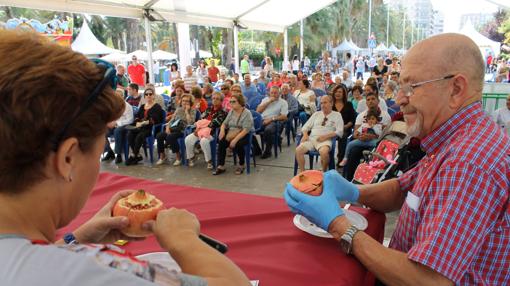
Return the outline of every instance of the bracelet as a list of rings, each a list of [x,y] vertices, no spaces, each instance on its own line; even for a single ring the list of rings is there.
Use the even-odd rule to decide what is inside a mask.
[[[73,233],[66,233],[63,238],[64,242],[67,244],[78,244],[78,241],[77,243],[76,238]]]

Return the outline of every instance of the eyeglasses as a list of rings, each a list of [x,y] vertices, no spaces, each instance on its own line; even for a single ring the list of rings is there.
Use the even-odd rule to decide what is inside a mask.
[[[228,90],[228,88],[221,88],[221,90]]]
[[[450,79],[454,77],[456,75],[448,75],[440,78],[429,80],[424,81],[412,84],[407,83],[405,84],[401,84],[400,89],[396,92],[402,92],[405,96],[409,97],[413,95],[414,93],[414,89],[419,87],[425,84],[443,80]]]
[[[153,96],[153,93],[145,93],[145,96]]]
[[[133,57],[132,60],[137,60],[137,58],[135,57]]]
[[[96,86],[93,90],[83,102],[80,107],[77,113],[68,121],[57,135],[52,141],[53,145],[53,151],[57,151],[60,142],[73,122],[85,111],[95,102],[106,86],[108,84],[110,84],[111,88],[115,90],[117,86],[117,79],[115,66],[110,63],[100,59],[90,59],[94,63],[100,68],[105,71],[103,78]]]
[[[321,126],[325,126],[328,119],[329,118],[325,117],[324,118],[322,122]]]

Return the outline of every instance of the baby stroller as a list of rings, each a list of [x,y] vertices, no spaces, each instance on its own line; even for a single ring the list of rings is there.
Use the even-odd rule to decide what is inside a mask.
[[[354,174],[353,182],[357,184],[369,184],[383,181],[393,177],[397,177],[398,171],[402,171],[399,165],[403,158],[404,146],[406,146],[410,139],[406,131],[406,124],[402,121],[394,121],[390,126],[385,129],[376,147],[373,151],[364,151],[365,162],[358,165]]]

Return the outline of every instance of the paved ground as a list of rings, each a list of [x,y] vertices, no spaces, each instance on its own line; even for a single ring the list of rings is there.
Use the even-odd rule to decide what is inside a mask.
[[[227,172],[218,176],[213,176],[210,171],[206,169],[206,165],[201,154],[194,167],[181,166],[175,167],[170,164],[158,166],[152,166],[148,160],[136,166],[125,166],[124,164],[116,165],[112,162],[102,162],[102,171],[108,171],[125,175],[170,183],[215,189],[234,192],[262,195],[281,198],[285,183],[293,176],[294,156],[294,150],[295,146],[292,140],[290,147],[287,147],[286,140],[284,140],[283,152],[279,154],[277,159],[273,157],[268,159],[262,160],[257,157],[257,167],[252,169],[251,174],[235,175],[234,173],[232,157],[227,157]],[[396,218],[399,213],[391,213],[387,215],[387,221],[385,229],[385,237],[389,238],[394,231]]]

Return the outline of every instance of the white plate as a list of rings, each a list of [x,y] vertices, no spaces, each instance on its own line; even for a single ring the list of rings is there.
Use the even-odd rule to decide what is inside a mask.
[[[311,222],[305,217],[300,215],[295,215],[293,221],[294,225],[299,229],[315,236],[327,238],[331,238],[333,237],[330,233],[320,228]],[[344,210],[346,218],[356,227],[361,230],[365,230],[368,226],[368,221],[360,214],[354,211],[350,210]]]
[[[168,252],[151,252],[153,253],[149,253],[136,256],[138,259],[146,261],[153,263],[158,264],[165,267],[170,270],[176,270],[177,272],[181,272],[181,269],[175,260],[170,256]]]

